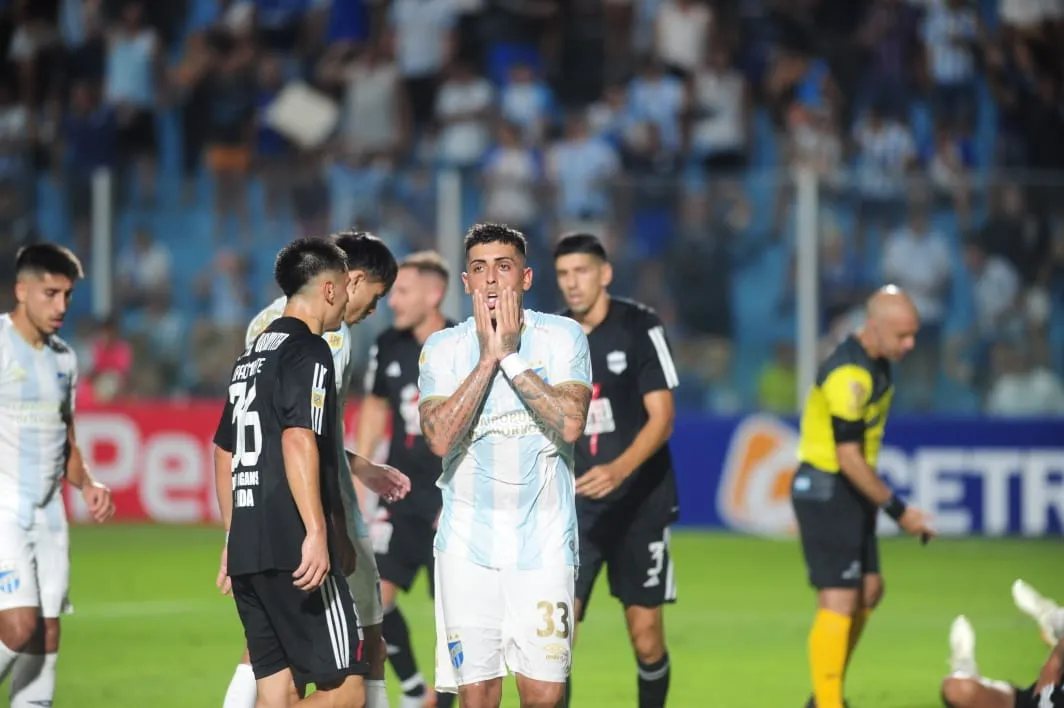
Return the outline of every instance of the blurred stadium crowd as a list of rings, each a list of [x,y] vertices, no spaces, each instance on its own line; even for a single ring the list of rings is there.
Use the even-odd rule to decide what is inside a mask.
[[[104,322],[91,316],[89,287],[81,288],[66,333],[81,353],[83,399],[134,396],[218,396],[250,315],[275,295],[270,270],[278,246],[295,235],[357,226],[378,232],[399,254],[436,245],[439,170],[460,175],[462,221],[499,220],[528,232],[539,277],[530,305],[544,310],[557,306],[548,252],[555,236],[578,227],[604,236],[619,274],[612,289],[655,305],[670,328],[682,374],[681,405],[718,413],[795,410],[794,166],[810,166],[819,177],[820,299],[825,339],[855,322],[855,306],[884,279],[910,289],[925,323],[916,352],[902,368],[897,406],[911,412],[1064,416],[1064,202],[1064,9],[1063,0],[23,0],[0,2],[0,264],[9,269],[15,247],[37,237],[68,243],[87,261],[113,257],[115,308]],[[294,86],[325,96],[340,115],[325,141],[294,140],[270,118],[280,96]],[[92,252],[90,175],[101,165],[113,170],[114,253]],[[360,357],[388,318],[385,310],[360,331]],[[2,298],[11,298],[10,270],[0,273]]]

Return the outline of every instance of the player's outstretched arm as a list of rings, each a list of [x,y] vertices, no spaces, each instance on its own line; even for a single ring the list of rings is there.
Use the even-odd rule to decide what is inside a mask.
[[[445,398],[422,398],[419,408],[421,430],[433,454],[443,457],[450,453],[466,435],[481,406],[496,371],[496,361],[482,358],[471,373],[461,382],[453,393]],[[422,382],[424,382],[426,367],[422,366]],[[426,394],[422,385],[422,397]]]

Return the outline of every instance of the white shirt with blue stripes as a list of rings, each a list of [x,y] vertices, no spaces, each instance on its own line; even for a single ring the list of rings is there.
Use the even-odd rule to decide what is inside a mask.
[[[579,564],[574,472],[574,448],[539,422],[500,370],[491,383],[481,409],[465,438],[444,457],[438,486],[443,490],[443,507],[434,546],[437,552],[458,556],[483,567],[528,570]],[[553,387],[567,382],[592,387],[588,341],[579,324],[569,318],[526,310],[519,352],[536,374]],[[447,399],[476,367],[480,353],[473,318],[436,333],[425,342],[420,359],[419,400]]]

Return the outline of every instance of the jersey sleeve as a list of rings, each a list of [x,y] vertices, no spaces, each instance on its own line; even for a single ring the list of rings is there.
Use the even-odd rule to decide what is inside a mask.
[[[72,422],[76,409],[76,393],[79,381],[78,372],[78,367],[76,354],[71,349],[71,365],[70,378],[66,395],[62,404],[61,413],[68,425]]]
[[[221,449],[232,454],[234,448],[233,439],[233,424],[234,398],[228,395],[213,439],[214,444]]]
[[[430,336],[423,345],[419,359],[419,377],[418,381],[419,397],[420,402],[435,398],[445,399],[452,395],[458,388],[460,381],[454,369],[452,346],[449,339],[443,339],[439,332]]]
[[[334,369],[330,350],[323,340],[318,339],[312,342],[302,341],[293,342],[282,352],[279,370],[277,410],[281,430],[292,428],[303,428],[312,430],[317,435],[329,435],[332,431],[325,430],[326,411],[331,399],[330,393],[334,386]]]
[[[679,384],[678,374],[664,327],[659,318],[652,313],[647,313],[634,335],[633,345],[639,390],[642,396],[655,391],[676,389]]]
[[[865,429],[865,411],[872,392],[872,376],[866,369],[852,364],[846,364],[836,368],[827,375],[820,387],[825,398],[832,421],[832,426],[836,443],[859,442],[863,440]]]
[[[580,326],[570,319],[566,324],[566,338],[567,346],[560,346],[555,349],[555,365],[554,370],[558,372],[558,376],[552,376],[551,385],[555,386],[563,384],[577,383],[592,389],[592,376],[591,363],[588,339]]]

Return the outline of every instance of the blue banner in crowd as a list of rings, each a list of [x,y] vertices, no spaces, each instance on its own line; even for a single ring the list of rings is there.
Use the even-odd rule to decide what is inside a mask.
[[[1064,526],[1064,419],[1019,421],[927,418],[892,418],[887,425],[885,444],[879,459],[879,473],[901,494],[934,516],[936,530],[943,535],[1016,535],[1033,536],[1060,535]],[[764,535],[786,535],[794,532],[788,485],[796,465],[797,423],[763,414],[730,419],[681,414],[677,419],[671,443],[679,488],[681,508],[680,525],[728,529]],[[882,533],[897,532],[895,525],[884,517],[880,520]]]

